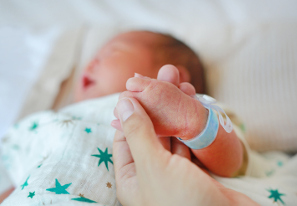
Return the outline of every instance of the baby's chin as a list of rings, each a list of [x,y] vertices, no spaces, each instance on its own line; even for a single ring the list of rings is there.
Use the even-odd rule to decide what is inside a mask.
[[[79,86],[77,86],[74,91],[74,100],[75,104],[77,102],[83,101],[89,99],[90,99],[90,96],[89,98],[85,91],[83,91],[83,88]]]
[[[82,96],[83,95],[81,95],[76,92],[74,94],[74,100],[75,104],[77,102],[83,101],[84,100]]]
[[[79,102],[90,99],[96,98],[101,96],[103,95],[99,95],[96,87],[92,86],[89,86],[87,87],[80,83],[81,84],[78,84],[74,91],[74,102]]]

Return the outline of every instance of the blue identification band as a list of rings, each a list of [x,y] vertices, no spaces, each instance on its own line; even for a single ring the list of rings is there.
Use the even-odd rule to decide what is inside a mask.
[[[205,108],[209,110],[209,113],[207,122],[206,126],[202,132],[197,136],[189,140],[182,140],[182,139],[178,137],[178,139],[190,148],[195,149],[202,149],[209,146],[216,138],[218,131],[219,127],[219,123],[217,115],[214,113],[213,109],[205,107]]]

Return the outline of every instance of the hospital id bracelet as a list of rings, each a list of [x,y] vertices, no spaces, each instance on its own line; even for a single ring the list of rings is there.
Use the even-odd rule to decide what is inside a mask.
[[[197,136],[189,140],[182,140],[181,138],[177,137],[178,139],[190,148],[195,149],[202,149],[212,144],[212,143],[216,138],[218,131],[219,127],[219,123],[218,118],[213,109],[205,107],[209,110],[208,118],[206,126],[202,132]]]

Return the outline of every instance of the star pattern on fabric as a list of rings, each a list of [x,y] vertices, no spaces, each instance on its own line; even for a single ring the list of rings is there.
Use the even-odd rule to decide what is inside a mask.
[[[271,199],[271,198],[275,200],[272,202],[277,202],[277,204],[279,200],[284,206],[285,204],[284,202],[281,198],[281,196],[285,196],[285,194],[279,193],[277,188],[276,190],[269,189],[266,191],[270,192],[270,196],[267,198]]]
[[[39,125],[38,126],[38,122],[33,122],[31,127],[29,128],[31,132],[32,131],[33,131],[37,129]]]
[[[26,197],[30,198],[29,197],[32,199],[35,195],[35,191],[33,192],[29,192],[29,195]]]
[[[85,128],[84,132],[85,131],[87,133],[91,133],[92,132],[91,128]]]
[[[19,145],[15,144],[13,146],[12,144],[12,149],[17,150],[19,150],[20,149]]]
[[[111,188],[112,188],[112,184],[109,182],[107,182],[106,185],[106,187]]]
[[[75,120],[81,120],[82,118],[81,117],[73,116],[72,119]]]
[[[24,187],[28,186],[28,181],[30,177],[29,175],[28,177],[24,183],[25,184],[21,185],[23,191]]]
[[[109,162],[113,164],[113,162],[110,158],[112,157],[112,154],[108,154],[108,148],[106,148],[104,152],[101,149],[97,148],[100,154],[94,154],[90,156],[93,156],[98,157],[100,159],[98,163],[98,168],[102,162],[104,162],[107,169],[109,172],[108,163]]]
[[[73,120],[64,120],[59,123],[61,126],[61,127],[66,126],[67,127],[72,124],[73,126]]]
[[[278,167],[282,167],[283,166],[283,162],[282,161],[278,161],[277,163]]]
[[[4,143],[8,141],[9,137],[5,136],[2,138],[2,142]]]
[[[272,169],[272,170],[266,172],[266,176],[268,176],[268,177],[274,174],[275,170]]]
[[[90,199],[86,198],[82,196],[78,197],[80,198],[72,198],[71,200],[82,202],[93,203],[97,203],[97,202]]]
[[[57,194],[69,194],[69,192],[65,190],[73,183],[66,184],[62,186],[59,182],[58,179],[55,179],[55,186],[54,188],[50,188],[46,189],[47,191],[54,192]]]
[[[245,124],[241,123],[243,124],[240,124],[240,128],[244,134],[246,131],[246,129]]]

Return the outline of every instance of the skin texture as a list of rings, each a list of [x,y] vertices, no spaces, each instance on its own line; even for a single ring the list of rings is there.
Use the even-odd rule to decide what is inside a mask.
[[[178,136],[184,139],[189,139],[199,134],[203,129],[205,125],[207,117],[207,110],[198,102],[188,95],[195,95],[195,89],[189,84],[190,76],[182,66],[175,67],[171,65],[164,66],[158,74],[159,69],[154,64],[154,53],[149,45],[159,40],[159,35],[149,32],[136,32],[138,31],[121,34],[110,40],[98,53],[86,68],[83,73],[76,89],[76,101],[81,101],[127,90],[120,96],[134,97],[138,99],[148,113],[154,124],[158,136],[162,136],[161,141],[166,149],[171,150],[172,145],[176,143],[171,143],[169,136]],[[220,126],[218,134],[218,137],[211,146],[202,150],[198,150],[192,151],[195,155],[210,171],[221,176],[230,177],[239,169],[242,163],[243,150],[242,146],[235,133],[227,134]],[[115,128],[119,128],[119,121],[111,123]],[[150,79],[158,77],[158,81]]]
[[[168,74],[173,73],[177,73],[176,79],[171,79],[173,83],[164,81],[141,77],[136,77],[130,78],[127,82],[126,87],[128,91],[124,92],[120,95],[120,99],[125,98],[136,98],[141,104],[151,119],[153,123],[155,131],[159,137],[170,136],[180,137],[183,139],[190,139],[198,135],[205,127],[207,119],[207,110],[203,107],[201,103],[182,91],[179,87],[177,67],[172,66],[165,66],[160,69],[160,75],[157,77],[165,75],[164,67]],[[193,153],[208,170],[220,176],[230,177],[238,171],[242,165],[243,155],[243,148],[241,143],[234,131],[228,133],[220,126],[216,139],[211,145],[206,148],[199,150],[192,150]],[[121,130],[119,121],[115,121],[111,124],[117,129]],[[181,87],[187,87],[188,94],[193,94],[189,85],[184,83]],[[118,117],[117,112],[114,116]]]
[[[14,190],[13,186],[12,188],[9,189],[0,195],[0,205],[4,200],[4,198],[5,200],[7,196],[8,197]]]
[[[135,98],[125,98],[119,100],[116,108],[123,132],[118,130],[115,135],[113,147],[113,152],[117,190],[117,197],[124,206],[135,206],[139,205],[148,206],[152,205],[157,206],[176,206],[185,205],[189,206],[204,205],[222,205],[220,206],[229,205],[258,205],[246,196],[233,190],[224,187],[209,176],[184,156],[180,156],[165,149],[158,140],[152,122],[142,106]]]

